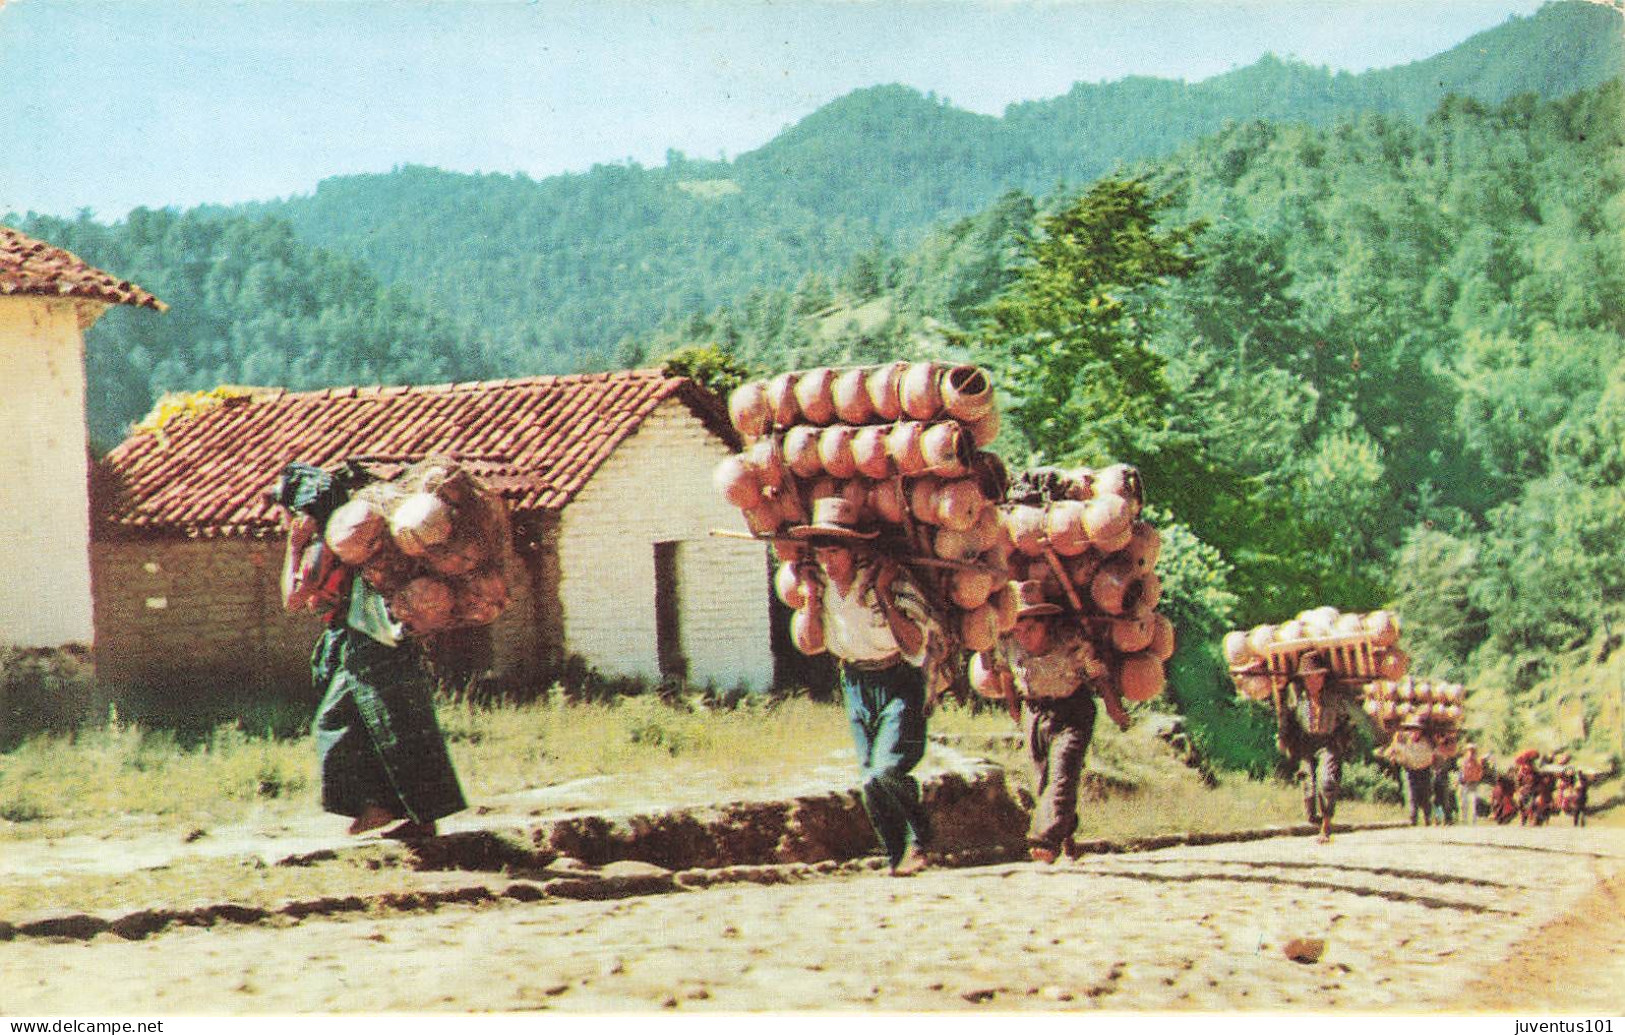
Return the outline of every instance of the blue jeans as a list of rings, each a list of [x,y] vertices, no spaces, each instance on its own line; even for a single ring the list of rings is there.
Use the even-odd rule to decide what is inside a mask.
[[[926,733],[924,676],[920,670],[903,662],[881,671],[865,671],[843,663],[840,668],[840,682],[862,774],[863,803],[890,863],[895,867],[910,846],[924,847],[930,841],[930,824],[921,800],[919,786],[910,773],[924,755]]]

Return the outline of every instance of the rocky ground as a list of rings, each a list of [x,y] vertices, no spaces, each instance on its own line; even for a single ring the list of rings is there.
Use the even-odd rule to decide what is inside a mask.
[[[1327,846],[1301,835],[1214,842],[1091,846],[1096,853],[1048,867],[1020,860],[1012,853],[955,851],[921,876],[897,880],[863,859],[729,864],[714,852],[739,834],[741,812],[690,813],[652,841],[672,865],[634,859],[651,816],[582,820],[529,843],[462,832],[460,861],[420,846],[417,864],[452,865],[418,877],[407,894],[293,903],[280,910],[216,908],[166,914],[41,916],[2,925],[0,1014],[30,1016],[524,1011],[1244,1011],[1625,1013],[1625,830],[1595,826],[1395,828],[1343,832]],[[1008,840],[1006,807],[982,799],[973,773],[956,785],[933,778],[933,795],[954,844],[979,809],[990,810],[995,841]],[[803,835],[821,830],[827,848],[840,849],[853,800],[834,794],[798,826],[795,807],[750,811],[751,823]],[[301,834],[275,846],[325,853]],[[561,842],[586,859],[560,855]]]

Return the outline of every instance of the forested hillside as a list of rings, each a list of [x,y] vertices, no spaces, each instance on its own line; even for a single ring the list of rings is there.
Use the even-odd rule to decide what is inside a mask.
[[[327,181],[312,198],[226,211],[138,212],[119,225],[29,218],[16,225],[154,290],[170,313],[109,313],[89,338],[92,428],[104,447],[163,390],[217,385],[439,381],[651,362],[667,356],[720,376],[905,356],[968,357],[995,370],[1010,416],[996,448],[1012,463],[1126,460],[1142,467],[1168,533],[1166,598],[1189,648],[1176,656],[1175,689],[1242,761],[1270,754],[1268,733],[1228,708],[1211,647],[1223,631],[1328,602],[1349,611],[1396,604],[1420,674],[1474,685],[1477,720],[1501,747],[1561,716],[1564,738],[1625,726],[1602,689],[1625,679],[1625,550],[1625,147],[1618,11],[1563,2],[1407,68],[1339,77],[1274,59],[1197,85],[1128,80],[985,118],[896,86],[853,93],[732,163],[671,158],[661,170],[619,165],[542,181],[417,169]]]

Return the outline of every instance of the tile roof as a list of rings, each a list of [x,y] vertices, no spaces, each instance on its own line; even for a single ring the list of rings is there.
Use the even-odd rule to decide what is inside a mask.
[[[88,265],[73,253],[38,240],[9,227],[0,226],[0,295],[22,295],[72,298],[150,308],[160,311],[167,309],[165,304],[138,286]]]
[[[262,495],[285,464],[295,460],[330,468],[350,459],[405,463],[436,453],[463,461],[508,499],[515,516],[563,508],[614,451],[663,401],[676,397],[731,446],[738,444],[718,396],[686,378],[667,376],[657,369],[428,386],[340,388],[306,392],[243,390],[170,422],[157,432],[137,431],[106,456],[96,470],[97,536],[155,533],[200,537],[268,534],[277,528],[279,514]]]

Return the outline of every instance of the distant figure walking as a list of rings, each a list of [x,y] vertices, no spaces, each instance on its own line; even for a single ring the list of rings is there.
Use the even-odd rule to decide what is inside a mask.
[[[1488,774],[1488,758],[1480,754],[1475,743],[1469,742],[1463,745],[1458,760],[1458,791],[1461,820],[1464,824],[1471,825],[1476,823],[1478,811],[1480,787],[1486,782]]]

